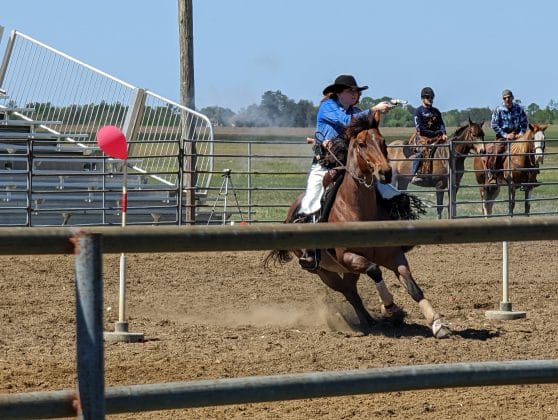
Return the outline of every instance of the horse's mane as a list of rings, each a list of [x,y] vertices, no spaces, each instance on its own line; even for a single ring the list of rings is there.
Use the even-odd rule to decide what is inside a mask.
[[[372,129],[378,129],[378,121],[374,118],[372,118],[368,115],[366,115],[361,117],[353,119],[349,125],[345,129],[344,137],[347,142],[352,138],[356,137],[359,133],[365,130]]]
[[[426,205],[420,198],[406,192],[402,192],[390,199],[384,198],[376,189],[376,196],[378,205],[383,208],[392,220],[415,220],[420,219],[421,215],[426,214]]]
[[[524,134],[524,135],[517,139],[519,140],[510,142],[510,151],[513,154],[518,154],[527,153],[533,149],[534,145],[534,137],[535,131],[529,128]]]

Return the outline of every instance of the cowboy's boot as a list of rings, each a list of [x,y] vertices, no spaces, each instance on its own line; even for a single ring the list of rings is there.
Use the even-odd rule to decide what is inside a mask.
[[[317,270],[319,263],[317,254],[317,250],[313,249],[301,249],[302,254],[299,259],[299,263],[302,268],[310,272],[315,273]],[[309,215],[300,214],[298,219],[296,219],[298,223],[316,223],[318,217],[316,213]]]

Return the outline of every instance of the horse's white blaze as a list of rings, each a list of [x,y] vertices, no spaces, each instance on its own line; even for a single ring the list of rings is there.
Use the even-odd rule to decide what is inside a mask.
[[[535,160],[538,163],[543,163],[544,153],[544,142],[545,138],[544,133],[543,131],[538,131],[537,133],[536,131],[534,138]]]

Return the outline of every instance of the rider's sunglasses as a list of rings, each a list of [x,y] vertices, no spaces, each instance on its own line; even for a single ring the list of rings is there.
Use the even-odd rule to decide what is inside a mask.
[[[504,100],[512,99],[514,97],[510,96],[504,96],[503,99]]]
[[[426,95],[422,96],[422,99],[427,99],[431,100],[432,98],[433,97],[429,95]]]

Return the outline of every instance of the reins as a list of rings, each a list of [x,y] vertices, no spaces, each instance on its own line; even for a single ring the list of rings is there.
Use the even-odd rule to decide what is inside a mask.
[[[470,143],[472,142],[472,134],[469,129],[465,129],[461,139],[460,136],[456,136],[449,141],[452,146],[454,141],[460,142],[459,144],[462,146],[464,150],[467,150],[467,152],[463,152],[457,151],[452,147],[451,149],[456,157],[466,157],[469,153],[472,147]]]

